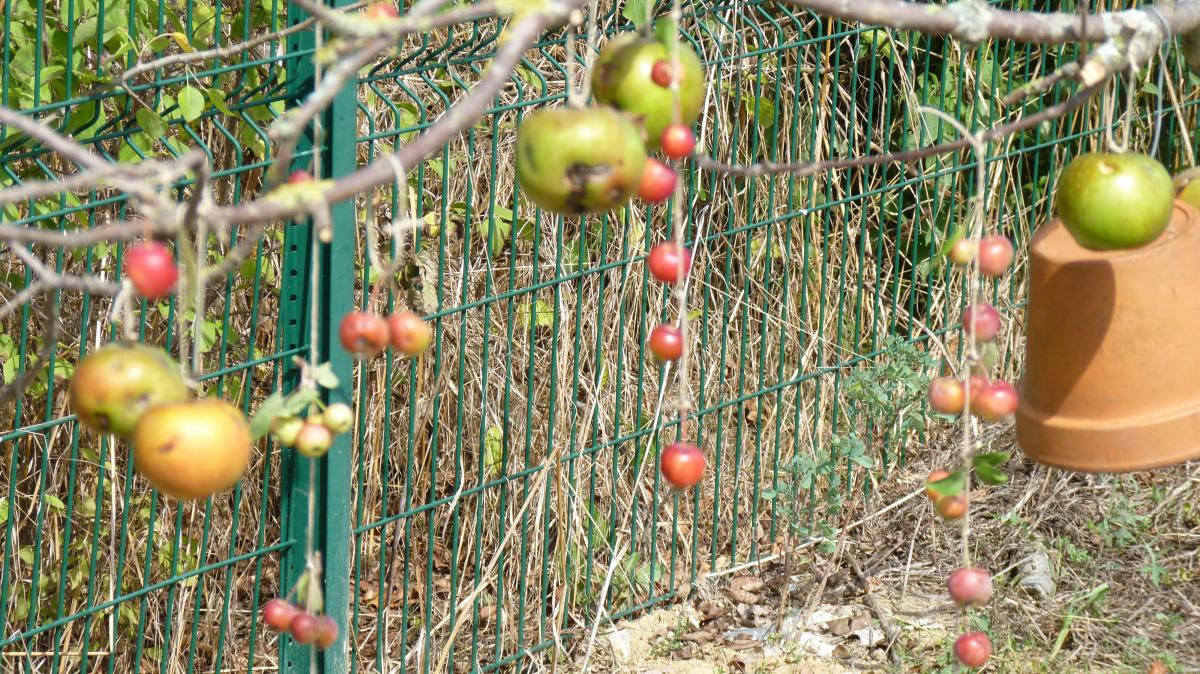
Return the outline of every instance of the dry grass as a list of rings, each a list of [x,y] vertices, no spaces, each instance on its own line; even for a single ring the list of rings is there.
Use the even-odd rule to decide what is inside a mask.
[[[643,334],[673,312],[661,287],[647,281],[641,256],[670,230],[665,209],[636,207],[621,215],[580,221],[534,215],[514,190],[511,157],[514,129],[534,98],[563,92],[562,47],[553,43],[530,53],[528,67],[497,100],[499,109],[432,162],[411,169],[409,183],[428,225],[419,248],[400,242],[414,263],[402,273],[398,303],[440,315],[435,352],[415,363],[370,363],[355,381],[363,424],[353,451],[353,527],[387,522],[353,535],[351,654],[362,667],[396,671],[484,666],[508,657],[547,668],[576,654],[593,623],[606,570],[619,571],[607,595],[611,612],[688,591],[697,572],[726,568],[778,551],[779,511],[759,493],[791,456],[821,457],[833,435],[880,422],[854,416],[841,384],[890,333],[914,336],[949,324],[962,295],[958,280],[925,258],[964,215],[973,173],[963,157],[796,179],[692,176],[688,230],[704,238],[691,294],[692,369],[687,373],[696,411],[685,430],[708,450],[712,472],[695,497],[673,497],[658,481],[652,444],[674,438],[676,373],[650,365],[642,352]],[[237,554],[249,557],[161,589],[9,646],[4,657],[37,668],[76,668],[75,654],[90,643],[89,670],[131,671],[134,663],[171,672],[269,668],[277,661],[273,638],[252,627],[254,597],[278,593],[278,554],[252,554],[281,540],[286,461],[266,444],[241,491],[204,505],[154,504],[124,456],[67,423],[6,440],[0,480],[9,486],[10,535],[5,548],[7,636]],[[936,43],[891,44],[891,58],[860,49],[866,38],[855,32],[817,40],[818,21],[808,16],[784,17],[770,4],[713,4],[690,26],[715,76],[700,136],[711,154],[746,161],[876,153],[920,132],[921,122],[901,114],[950,63],[962,63],[953,90],[973,90],[980,56]],[[486,22],[475,33],[459,31],[432,60],[386,65],[360,88],[359,136],[384,135],[359,145],[361,162],[388,150],[392,128],[434,119],[482,66],[468,56],[496,30]],[[282,228],[264,238],[259,291],[245,278],[211,288],[206,303],[223,340],[204,356],[206,371],[278,351],[281,338]],[[1078,142],[1019,152],[1056,136],[1050,129],[992,151],[989,222],[1023,240],[1045,215],[1053,168]],[[817,481],[811,522],[837,521],[820,505],[831,491],[852,497],[842,515],[863,510],[863,482],[887,494],[898,457],[926,456],[915,434],[884,434],[869,448],[880,470],[852,474],[851,486]],[[65,295],[58,373],[103,332],[105,304]],[[1002,348],[1010,374],[1019,370],[1022,262],[994,291],[1014,322]],[[224,377],[222,393],[255,405],[279,384],[270,363]],[[22,425],[67,414],[64,381],[22,399]],[[512,208],[513,229],[538,232],[490,255],[482,231]],[[1099,495],[1056,479],[1023,507],[1040,514],[1044,495],[1082,501]],[[1037,56],[1001,49],[998,57],[1015,77],[1047,67]],[[153,312],[147,316],[146,341],[166,344],[169,324]],[[774,125],[755,123],[754,96],[772,103]],[[1061,129],[1094,128],[1097,112],[1064,120]],[[114,273],[113,250],[92,259],[93,272]],[[41,301],[33,306],[30,335],[43,330]],[[994,118],[998,96],[985,81],[982,96]],[[252,172],[235,178],[252,194],[259,178]],[[3,324],[7,335],[20,335],[19,314]],[[206,126],[203,138],[220,148],[219,133]],[[21,616],[35,593],[37,616]],[[233,178],[218,193],[232,199]],[[23,270],[5,255],[9,274]]]

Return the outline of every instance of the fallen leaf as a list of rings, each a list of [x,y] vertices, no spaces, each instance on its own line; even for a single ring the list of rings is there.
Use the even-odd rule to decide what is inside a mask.
[[[744,604],[755,604],[759,602],[760,598],[758,595],[750,592],[746,592],[736,588],[731,587],[726,590],[727,595],[736,602]]]
[[[744,576],[737,576],[730,581],[730,589],[735,589],[742,592],[754,593],[761,589],[765,586],[764,582],[755,576],[746,575]]]

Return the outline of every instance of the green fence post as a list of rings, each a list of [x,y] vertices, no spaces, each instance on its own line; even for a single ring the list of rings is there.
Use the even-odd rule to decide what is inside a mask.
[[[312,261],[312,224],[303,220],[286,224],[284,241],[280,320],[284,336],[283,347],[288,350],[311,345],[311,293],[319,291],[311,282]],[[308,485],[318,486],[319,464],[294,451],[284,449],[282,463],[281,539],[292,543],[285,553],[280,576],[280,594],[287,594],[306,569],[306,544],[308,532]],[[287,51],[290,56],[285,62],[289,104],[296,105],[313,90],[313,69],[310,55],[315,46],[315,31],[308,30],[295,33],[287,38]],[[280,651],[279,670],[282,674],[310,674],[312,670],[313,648],[295,643],[286,636],[279,640]],[[307,130],[296,147],[297,168],[307,165],[313,139]],[[284,363],[284,391],[293,389],[299,382],[300,371],[290,361]],[[288,7],[288,25],[294,25],[308,19],[306,14],[297,4]]]
[[[323,500],[320,523],[324,568],[326,612],[337,620],[340,629],[337,643],[323,653],[323,671],[327,674],[344,674],[350,671],[348,632],[352,629],[350,588],[353,542],[351,492],[354,484],[352,463],[353,433],[338,435],[324,461]],[[332,206],[330,215],[335,235],[330,243],[323,245],[322,267],[323,321],[321,328],[321,351],[327,358],[339,381],[337,389],[330,391],[328,401],[351,403],[353,390],[353,359],[341,346],[338,331],[341,317],[355,301],[355,274],[348,271],[356,269],[356,219],[355,201],[351,199]],[[357,105],[357,84],[353,80],[337,94],[325,115],[326,151],[323,155],[323,177],[348,175],[356,169]],[[336,5],[352,4],[352,0],[331,0]]]

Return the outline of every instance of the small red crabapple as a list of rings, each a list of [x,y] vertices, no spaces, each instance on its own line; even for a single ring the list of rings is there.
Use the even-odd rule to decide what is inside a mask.
[[[965,666],[971,668],[982,667],[990,657],[992,649],[990,640],[984,632],[969,632],[958,637],[953,648],[955,657]]]
[[[301,644],[309,644],[314,642],[318,636],[319,625],[316,617],[305,612],[298,612],[291,622],[290,629],[291,634],[294,641]]]
[[[665,480],[677,489],[686,489],[692,487],[702,479],[706,466],[706,459],[701,449],[694,445],[680,442],[671,444],[663,451],[660,461],[660,469]]]
[[[937,482],[951,475],[951,472],[943,469],[936,469],[929,474],[926,481],[927,485],[931,483]],[[927,486],[926,489],[926,494],[931,501],[936,502],[941,496],[940,494]]]
[[[985,385],[978,392],[973,394],[972,407],[972,413],[981,420],[994,423],[1002,420],[1015,413],[1019,405],[1018,391],[1010,383],[1000,380],[995,380]]]
[[[687,125],[677,123],[667,126],[664,130],[660,142],[660,146],[664,155],[671,159],[683,159],[692,153],[696,145],[695,136]]]
[[[645,163],[638,192],[639,196],[645,201],[652,203],[660,203],[667,200],[674,192],[677,181],[677,174],[672,168],[653,158],[648,158]]]
[[[656,245],[650,252],[648,258],[648,264],[651,274],[658,280],[665,283],[677,283],[686,277],[691,265],[691,252],[673,241],[668,241]]]
[[[649,347],[655,358],[661,362],[674,361],[679,359],[683,354],[684,347],[682,331],[672,325],[659,325],[654,328],[649,339]]]
[[[944,520],[951,521],[961,519],[966,513],[968,509],[968,500],[966,494],[959,494],[952,496],[939,496],[935,501],[934,506],[936,511]]]
[[[130,247],[125,256],[125,272],[138,294],[148,299],[158,299],[169,295],[174,291],[179,274],[175,260],[170,250],[161,242],[150,240]]]
[[[365,14],[368,18],[375,19],[393,19],[399,16],[395,5],[390,0],[386,0],[372,4],[366,9]]]
[[[985,237],[979,242],[978,251],[980,273],[989,277],[997,277],[1006,272],[1012,264],[1014,259],[1014,250],[1011,241],[1005,237],[998,235],[990,235]]]
[[[960,414],[963,410],[965,398],[965,392],[962,382],[951,376],[944,376],[933,379],[930,383],[928,394],[930,405],[935,411],[944,414]]]
[[[389,342],[389,330],[387,322],[381,317],[367,312],[358,311],[348,313],[343,317],[339,330],[339,334],[343,347],[357,358],[363,359],[376,356],[383,352]]]
[[[999,333],[1001,326],[1001,319],[999,313],[988,303],[979,303],[966,306],[962,316],[962,327],[969,334],[974,333],[976,340],[983,342],[992,341]]]
[[[263,621],[268,627],[276,631],[287,631],[290,627],[294,618],[299,612],[297,608],[282,598],[273,598],[262,607]]]
[[[986,604],[992,596],[993,592],[992,578],[987,570],[977,567],[958,568],[950,574],[947,580],[947,587],[949,595],[957,605],[966,607],[971,606],[977,607]]]

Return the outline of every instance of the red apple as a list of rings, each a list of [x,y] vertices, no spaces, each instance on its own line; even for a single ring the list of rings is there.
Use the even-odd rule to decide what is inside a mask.
[[[291,622],[290,629],[293,640],[301,644],[308,644],[312,643],[317,639],[319,626],[317,618],[314,616],[305,612],[298,612]]]
[[[174,290],[179,274],[175,260],[169,249],[162,243],[152,240],[130,247],[125,256],[125,271],[139,295],[148,299],[157,299],[170,295]]]
[[[365,13],[368,18],[375,19],[390,19],[398,17],[397,9],[393,3],[389,1],[374,3],[367,8]]]
[[[678,360],[683,354],[684,347],[682,331],[673,325],[659,325],[652,330],[649,340],[649,347],[655,358],[661,362]]]
[[[298,434],[294,445],[295,449],[303,455],[312,458],[318,458],[325,455],[331,447],[333,435],[329,428],[320,421],[307,420]]]
[[[950,476],[952,473],[949,471],[941,469],[936,469],[929,474],[926,481],[927,485]],[[935,503],[942,496],[927,486],[925,491],[929,499]]]
[[[651,78],[654,83],[661,87],[669,87],[671,83],[675,78],[675,70],[671,61],[666,59],[661,59],[654,63],[651,70]]]
[[[392,314],[388,319],[389,334],[392,348],[410,358],[418,355],[427,349],[431,343],[433,334],[432,329],[419,315],[411,311],[403,311]]]
[[[328,616],[317,616],[316,636],[313,642],[317,649],[325,649],[330,647],[336,642],[339,630],[337,622],[332,618]]]
[[[643,200],[652,203],[659,203],[667,200],[674,192],[677,180],[677,176],[674,170],[655,159],[649,157],[645,162],[638,193]]]
[[[970,632],[960,636],[956,641],[953,648],[955,657],[965,666],[971,668],[982,667],[990,657],[992,649],[990,640],[984,632]]]
[[[1006,272],[1013,263],[1014,251],[1012,243],[1005,237],[998,235],[990,235],[983,238],[979,243],[978,252],[980,273],[986,276],[993,277],[999,276]]]
[[[944,414],[960,414],[964,408],[965,394],[963,383],[951,376],[943,376],[933,379],[930,383],[928,394],[931,407],[938,412]]]
[[[964,396],[970,404],[972,414],[974,414],[974,408],[980,392],[990,383],[990,380],[980,375],[972,374],[969,378],[969,387],[964,383]]]
[[[969,334],[974,333],[976,340],[983,342],[992,341],[1000,331],[1001,321],[999,314],[989,303],[967,305],[962,316],[962,327]]]
[[[696,143],[694,135],[689,127],[683,124],[672,124],[664,129],[660,143],[663,154],[669,158],[678,160],[689,156],[694,150]]]
[[[673,443],[663,451],[660,462],[660,469],[665,480],[677,489],[686,489],[692,487],[702,479],[706,464],[706,460],[702,451],[697,446],[685,443]]]
[[[369,358],[379,355],[387,346],[389,339],[389,330],[388,323],[381,317],[367,312],[358,311],[349,313],[344,316],[340,325],[339,334],[343,347],[357,358]]]
[[[973,398],[971,408],[972,413],[982,420],[989,422],[996,422],[1002,420],[1015,413],[1019,404],[1018,394],[1015,388],[1007,382],[1000,380],[996,380],[984,386]]]
[[[937,513],[944,519],[948,521],[956,520],[961,518],[966,514],[969,505],[967,497],[964,493],[952,496],[938,496],[935,501],[934,506]]]
[[[312,174],[304,170],[298,170],[291,173],[288,178],[287,183],[294,184],[308,182],[314,180]]]
[[[686,247],[682,247],[672,241],[657,244],[650,252],[648,258],[648,264],[652,275],[658,280],[665,283],[677,283],[687,276],[691,263],[691,252]]]
[[[275,598],[264,604],[262,611],[264,623],[270,628],[280,632],[289,630],[294,618],[299,612],[297,608],[282,598]]]
[[[947,587],[949,595],[957,605],[966,607],[971,606],[975,607],[984,605],[989,601],[993,593],[992,578],[987,570],[977,567],[958,568],[951,573],[947,580]]]
[[[951,247],[947,255],[952,262],[959,265],[966,265],[973,261],[978,251],[978,243],[975,239],[967,238],[960,238]]]

